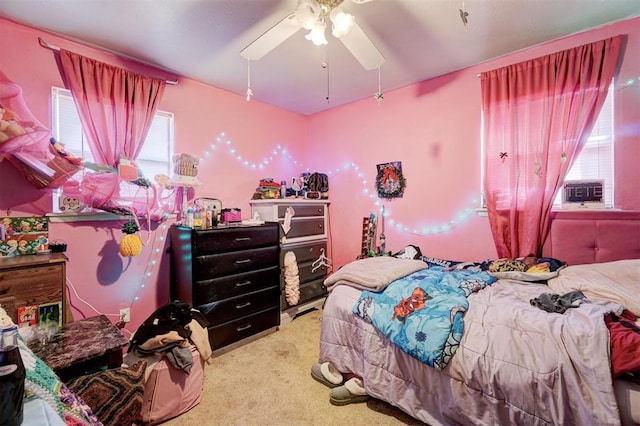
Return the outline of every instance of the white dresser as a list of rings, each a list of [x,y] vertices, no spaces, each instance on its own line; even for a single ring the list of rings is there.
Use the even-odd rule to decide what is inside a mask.
[[[290,305],[286,299],[284,289],[284,276],[282,272],[280,283],[282,292],[281,301],[281,323],[289,322],[297,314],[322,305],[327,294],[323,283],[328,273],[328,267],[316,262],[323,254],[327,256],[327,245],[329,210],[329,200],[308,200],[301,198],[288,198],[284,199],[260,200],[250,200],[252,216],[257,212],[262,220],[279,222],[281,226],[280,251],[280,264],[282,269],[284,264],[283,260],[286,253],[291,251],[295,254],[299,271],[300,287],[300,297],[297,305]],[[287,224],[289,229],[285,234]]]

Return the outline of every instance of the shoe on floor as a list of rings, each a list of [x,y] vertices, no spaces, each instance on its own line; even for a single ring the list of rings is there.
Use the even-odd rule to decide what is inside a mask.
[[[312,366],[311,371],[311,376],[317,381],[331,388],[334,388],[342,385],[344,380],[341,374],[335,370],[329,362],[323,363],[316,363]]]
[[[370,399],[370,396],[366,394],[361,380],[357,378],[352,378],[343,385],[335,388],[330,391],[330,402],[332,405],[341,406],[354,403],[360,403],[365,402]]]

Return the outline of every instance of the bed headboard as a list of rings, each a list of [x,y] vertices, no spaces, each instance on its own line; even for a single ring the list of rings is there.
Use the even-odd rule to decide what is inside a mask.
[[[640,211],[564,211],[552,213],[552,220],[550,233],[543,249],[544,255],[564,261],[570,265],[592,263],[599,263],[624,259],[640,258]]]

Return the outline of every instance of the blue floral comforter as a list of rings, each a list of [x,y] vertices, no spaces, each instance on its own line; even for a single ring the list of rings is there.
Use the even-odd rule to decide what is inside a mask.
[[[381,292],[364,291],[353,308],[354,313],[370,323],[405,352],[415,358],[439,370],[444,369],[459,345],[464,331],[463,316],[468,306],[467,297],[497,280],[485,271],[461,270],[446,271],[441,268],[431,268],[418,271],[392,282]]]

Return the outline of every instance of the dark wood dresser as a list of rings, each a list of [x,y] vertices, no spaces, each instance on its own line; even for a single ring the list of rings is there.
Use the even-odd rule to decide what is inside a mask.
[[[174,225],[170,230],[171,260],[171,299],[188,302],[205,316],[209,324],[208,330],[211,347],[215,350],[280,324],[279,247],[279,224],[267,221],[264,225],[252,226],[233,225],[203,230],[197,230],[187,227]]]
[[[66,289],[66,265],[67,257],[62,253],[28,255],[0,258],[0,304],[12,320],[17,324],[17,308],[24,306],[61,302],[61,314],[62,323],[73,321],[67,300]]]

